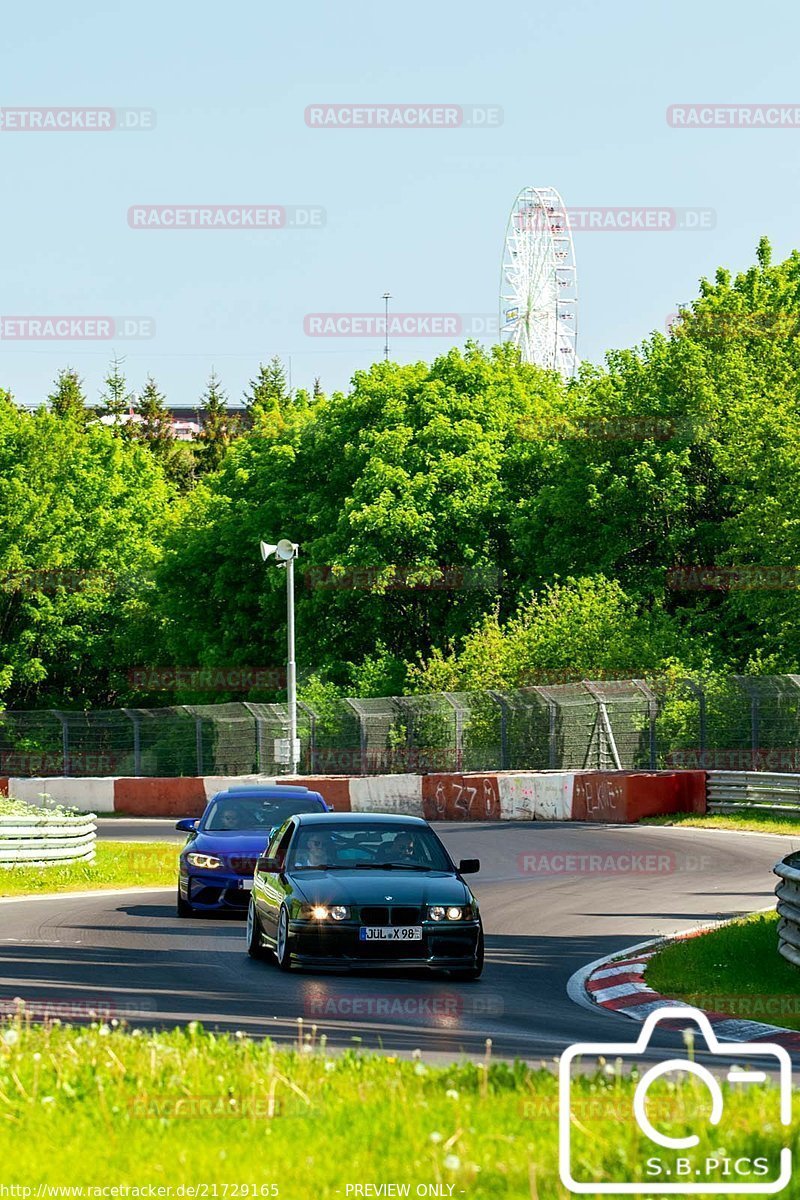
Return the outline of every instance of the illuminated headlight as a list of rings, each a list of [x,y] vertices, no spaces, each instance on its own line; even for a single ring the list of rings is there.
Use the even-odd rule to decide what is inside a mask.
[[[453,921],[461,920],[463,915],[464,911],[461,907],[453,906],[447,908],[446,916],[448,920]]]
[[[186,855],[186,861],[191,865],[199,868],[212,870],[221,868],[222,863],[219,858],[199,853],[192,852]]]
[[[429,908],[429,917],[434,921],[441,921],[445,919],[446,911],[444,907],[440,906],[434,906]]]
[[[344,906],[306,905],[301,908],[300,914],[302,919],[317,921],[324,921],[330,919],[337,921],[342,921],[347,919],[350,914],[350,909]]]

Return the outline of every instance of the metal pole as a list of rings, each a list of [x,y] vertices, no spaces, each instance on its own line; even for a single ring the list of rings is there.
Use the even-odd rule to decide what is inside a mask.
[[[389,300],[392,298],[390,293],[386,292],[382,297],[385,303],[385,335],[384,358],[387,362],[389,358],[389,345],[388,322],[388,312]]]
[[[296,747],[297,735],[297,705],[296,682],[295,642],[294,583],[294,556],[286,562],[287,580],[287,629],[288,645],[287,668],[287,685],[289,716],[289,760],[292,774],[296,776],[299,766]]]

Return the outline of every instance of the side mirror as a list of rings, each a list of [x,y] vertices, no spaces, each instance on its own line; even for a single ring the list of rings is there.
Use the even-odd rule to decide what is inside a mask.
[[[198,822],[198,818],[186,818],[178,821],[175,826],[176,829],[183,832],[194,832]]]
[[[280,859],[263,856],[258,858],[255,870],[259,873],[264,873],[273,874],[280,873],[281,869]]]
[[[476,858],[474,859],[462,859],[459,864],[459,874],[471,874],[479,872],[480,868],[480,860]]]

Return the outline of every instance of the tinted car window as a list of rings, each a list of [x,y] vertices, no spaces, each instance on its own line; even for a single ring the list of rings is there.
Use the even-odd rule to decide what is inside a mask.
[[[212,801],[203,822],[203,830],[210,832],[233,831],[268,831],[283,822],[294,813],[322,811],[319,802],[297,798],[278,799],[258,797],[229,796]]]
[[[453,869],[441,843],[432,830],[422,825],[399,825],[373,824],[365,823],[338,825],[334,824],[301,826],[291,850],[289,869],[301,869],[325,866],[344,867],[360,865],[377,866],[385,865],[429,868],[433,870],[449,871]]]

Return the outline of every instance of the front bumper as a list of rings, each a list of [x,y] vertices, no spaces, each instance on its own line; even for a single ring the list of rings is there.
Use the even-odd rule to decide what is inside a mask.
[[[360,924],[349,922],[337,925],[327,922],[313,922],[294,919],[289,922],[290,949],[292,960],[301,965],[351,967],[355,968],[454,969],[470,967],[476,960],[480,928],[479,920],[454,922],[448,927],[438,923],[423,922],[421,941],[361,941],[359,936]]]
[[[211,871],[202,871],[190,870],[186,872],[181,871],[179,878],[179,890],[183,898],[197,911],[231,911],[246,912],[252,891],[252,879],[221,870]]]

